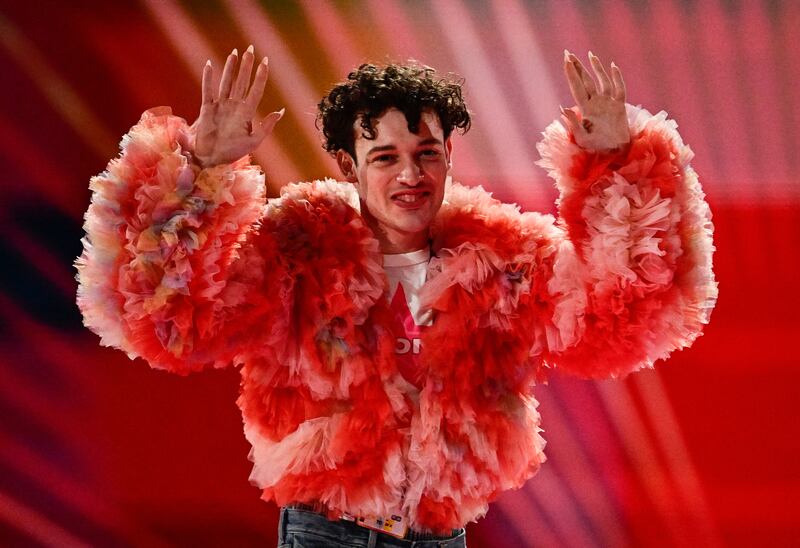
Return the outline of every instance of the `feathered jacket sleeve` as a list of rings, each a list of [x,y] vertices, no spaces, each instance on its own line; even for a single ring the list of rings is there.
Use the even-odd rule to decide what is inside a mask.
[[[622,152],[604,154],[585,151],[578,147],[559,123],[550,124],[538,146],[542,158],[540,163],[555,180],[560,196],[558,203],[560,229],[553,241],[554,251],[538,265],[540,299],[539,334],[534,349],[547,363],[579,376],[593,378],[616,377],[653,364],[654,360],[667,357],[671,351],[689,346],[708,322],[718,292],[712,269],[712,216],[690,162],[693,154],[663,111],[653,115],[643,109],[627,105],[632,141]]]
[[[92,202],[85,216],[84,251],[75,263],[78,271],[78,304],[84,316],[84,323],[101,337],[102,344],[121,348],[131,357],[141,356],[153,366],[183,374],[210,366],[222,367],[236,360],[236,353],[248,339],[267,336],[269,329],[264,329],[280,299],[274,298],[280,267],[263,268],[264,257],[270,257],[268,238],[254,243],[265,203],[264,175],[245,158],[231,164],[202,169],[194,165],[180,144],[188,126],[183,119],[172,115],[168,106],[149,110],[122,140],[120,157],[110,162],[105,172],[91,180]]]

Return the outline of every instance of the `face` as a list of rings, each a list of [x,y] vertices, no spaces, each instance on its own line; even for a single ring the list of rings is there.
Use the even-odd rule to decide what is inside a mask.
[[[364,139],[359,121],[354,123],[356,161],[345,151],[337,152],[337,160],[345,177],[357,187],[361,202],[362,214],[377,236],[384,253],[400,253],[424,248],[427,244],[429,227],[442,203],[446,179],[450,166],[451,143],[449,139],[445,140],[438,116],[430,111],[423,112],[417,134],[408,131],[408,123],[402,111],[392,108],[374,121],[375,139]]]

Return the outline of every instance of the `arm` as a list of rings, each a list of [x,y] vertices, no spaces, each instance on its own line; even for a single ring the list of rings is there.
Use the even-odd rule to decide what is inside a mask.
[[[711,215],[696,176],[689,164],[692,154],[664,112],[654,115],[633,106],[624,111],[624,85],[618,69],[612,65],[612,79],[607,78],[598,59],[592,56],[592,63],[600,84],[598,90],[573,55],[566,60],[567,77],[579,107],[564,112],[565,127],[555,123],[548,127],[539,148],[542,158],[540,164],[548,170],[560,190],[559,209],[562,234],[556,241],[555,252],[545,260],[539,275],[548,277],[541,297],[552,305],[540,322],[546,327],[541,350],[547,362],[578,376],[598,378],[623,375],[667,357],[671,351],[689,346],[707,323],[718,293],[710,259],[713,251]],[[622,112],[626,131],[609,129]],[[620,142],[620,136],[630,132],[630,142]],[[596,134],[618,137],[597,139]],[[603,108],[614,111],[604,117]]]
[[[253,51],[247,50],[235,84],[232,78],[236,55],[228,57],[217,97],[211,92],[211,65],[203,72],[203,100],[200,116],[192,128],[165,107],[146,111],[137,125],[123,138],[120,157],[112,161],[105,172],[91,180],[92,202],[86,214],[84,252],[76,262],[79,284],[77,300],[87,326],[101,336],[101,344],[118,347],[133,357],[142,356],[154,367],[185,373],[211,365],[222,366],[235,360],[237,349],[248,336],[247,327],[256,318],[268,318],[276,306],[264,301],[262,287],[278,281],[280,268],[264,269],[265,257],[271,257],[271,241],[255,231],[264,209],[265,194],[263,173],[245,157],[269,132],[281,113],[272,113],[252,132],[244,121],[251,121],[266,82],[266,63],[260,65],[252,88],[247,92]]]

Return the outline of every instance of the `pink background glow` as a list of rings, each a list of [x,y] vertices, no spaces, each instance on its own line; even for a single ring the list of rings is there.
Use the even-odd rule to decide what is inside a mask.
[[[314,122],[316,103],[328,87],[361,62],[414,59],[465,78],[465,94],[474,114],[473,129],[455,142],[454,179],[482,186],[528,210],[554,211],[555,189],[535,163],[539,133],[571,99],[560,68],[565,47],[585,59],[589,48],[605,62],[616,61],[626,78],[629,102],[669,113],[696,154],[695,164],[714,214],[720,301],[703,338],[664,364],[621,381],[589,382],[560,378],[538,389],[549,461],[523,489],[503,495],[483,520],[468,527],[468,546],[781,546],[800,543],[800,442],[797,407],[800,366],[797,272],[800,267],[800,91],[800,2],[757,0],[439,1],[259,2],[252,0],[100,2],[12,1],[0,1],[0,153],[3,196],[0,221],[0,545],[275,546],[278,513],[247,481],[250,465],[236,400],[239,373],[228,369],[182,378],[150,370],[145,363],[98,345],[98,338],[83,328],[76,308],[72,261],[80,252],[81,217],[89,202],[88,181],[117,153],[119,139],[147,108],[165,104],[190,121],[197,115],[201,69],[208,58],[218,67],[231,48],[255,45],[257,55],[270,55],[271,73],[262,113],[286,107],[286,116],[254,157],[265,169],[273,195],[284,183],[336,174],[335,165],[322,149]]]

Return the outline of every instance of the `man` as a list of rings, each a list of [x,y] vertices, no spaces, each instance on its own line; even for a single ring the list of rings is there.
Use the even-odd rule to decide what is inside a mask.
[[[549,125],[538,150],[561,192],[559,221],[495,201],[483,190],[449,182],[453,131],[470,127],[459,84],[436,78],[434,70],[415,66],[359,67],[320,102],[321,129],[347,183],[330,180],[290,185],[264,208],[264,174],[247,157],[279,121],[283,111],[254,118],[267,78],[267,59],[259,64],[252,84],[253,50],[249,47],[239,64],[236,50],[228,57],[218,90],[213,90],[210,62],[203,72],[201,115],[191,127],[164,108],[149,110],[123,141],[123,154],[92,182],[94,197],[86,217],[85,252],[77,262],[80,284],[78,300],[87,324],[109,344],[178,374],[231,364],[242,365],[241,407],[254,465],[250,480],[283,507],[279,543],[370,545],[465,546],[463,525],[484,515],[490,502],[505,490],[520,487],[544,462],[543,443],[531,388],[554,368],[589,378],[625,375],[692,343],[707,322],[717,294],[713,276],[710,214],[689,161],[692,156],[663,112],[655,115],[627,105],[621,71],[612,64],[610,76],[596,56],[589,55],[596,82],[575,56],[565,52],[565,72],[578,108],[563,110],[562,122]]]

